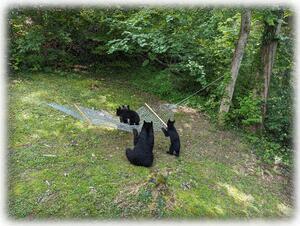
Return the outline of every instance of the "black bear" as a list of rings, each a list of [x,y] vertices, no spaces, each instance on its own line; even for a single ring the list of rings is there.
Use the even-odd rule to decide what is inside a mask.
[[[138,133],[137,129],[133,129],[133,133],[134,137],[133,143],[134,147],[137,143],[139,134]]]
[[[173,154],[178,157],[179,156],[180,148],[180,139],[176,129],[174,125],[175,121],[176,120],[172,121],[169,119],[167,123],[167,130],[164,128],[162,128],[162,130],[166,137],[170,137],[171,144],[169,148],[169,152],[168,150],[167,153],[173,155]]]
[[[118,107],[116,110],[116,115],[119,116],[120,120],[120,122],[125,123],[124,119],[125,121],[124,114],[126,110],[127,110],[123,104],[121,109],[121,107]],[[127,121],[126,122],[127,124]]]
[[[153,124],[152,120],[150,123],[144,121],[140,134],[138,134],[137,130],[133,128],[134,140],[134,146],[133,150],[129,148],[126,149],[126,155],[131,164],[139,166],[150,167],[152,166],[153,160],[153,153],[154,139]]]
[[[125,106],[123,104],[121,109],[121,107],[117,108],[116,113],[117,117],[118,115],[120,119],[120,122],[125,123],[129,123],[131,125],[139,125],[140,119],[138,113],[130,109],[129,105]]]

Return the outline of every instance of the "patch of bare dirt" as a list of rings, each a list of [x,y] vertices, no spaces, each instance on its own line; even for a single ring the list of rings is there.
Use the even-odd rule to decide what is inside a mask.
[[[237,175],[244,176],[251,175],[256,177],[272,190],[275,184],[280,184],[280,195],[291,201],[293,192],[293,188],[291,180],[292,176],[288,174],[282,174],[280,169],[281,168],[275,165],[269,165],[259,162],[256,156],[252,151],[249,145],[242,143],[238,136],[231,132],[220,129],[210,123],[208,117],[197,110],[187,107],[180,107],[177,109],[176,122],[176,127],[181,138],[182,149],[181,154],[183,158],[200,159],[209,159],[220,162],[227,165],[230,165]]]

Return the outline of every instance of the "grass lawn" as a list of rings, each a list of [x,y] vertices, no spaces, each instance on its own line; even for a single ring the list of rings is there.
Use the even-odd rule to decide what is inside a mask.
[[[292,186],[290,180],[270,169],[266,170],[253,154],[247,144],[243,143],[236,134],[218,129],[199,111],[182,106],[175,115],[176,123],[182,142],[181,156],[177,158],[166,154],[170,142],[160,133],[155,133],[154,166],[150,168],[138,167],[129,164],[125,155],[125,147],[132,147],[132,134],[126,132],[89,125],[49,107],[45,104],[51,102],[69,105],[76,103],[85,107],[106,110],[114,114],[117,107],[122,104],[130,104],[132,109],[137,109],[146,102],[153,106],[166,102],[157,97],[138,89],[122,76],[105,76],[100,74],[74,73],[55,73],[51,74],[21,74],[10,77],[8,92],[8,138],[8,175],[7,179],[8,193],[8,214],[13,218],[39,219],[78,218],[118,219],[123,218],[137,219],[142,218],[212,218],[216,219],[235,218],[274,218],[287,217],[293,215],[293,202],[290,191]]]

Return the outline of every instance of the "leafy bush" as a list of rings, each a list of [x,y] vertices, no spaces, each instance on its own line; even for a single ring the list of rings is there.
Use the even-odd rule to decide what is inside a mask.
[[[185,76],[187,81],[191,80],[203,86],[204,86],[207,84],[206,79],[206,74],[204,70],[204,66],[199,64],[197,61],[190,59],[189,59],[185,62],[181,62],[183,63],[178,64],[176,69],[179,71],[181,71],[185,74],[187,74],[190,76]]]
[[[11,31],[9,32],[16,33],[15,40],[13,35],[10,45],[11,53],[11,58],[10,65],[13,70],[18,70],[30,68],[36,71],[41,70],[45,59],[42,55],[42,48],[44,41],[44,37],[42,31],[42,27],[38,26],[31,26],[29,21],[24,18],[24,22],[21,24],[12,24]]]
[[[267,117],[265,121],[265,126],[266,130],[270,137],[275,141],[287,147],[291,148],[292,140],[293,137],[291,120],[293,117],[292,99],[290,94],[291,92],[286,89],[279,90],[280,95],[270,98],[268,102],[268,113]]]
[[[247,96],[241,97],[242,98],[237,98],[239,102],[239,107],[233,110],[233,115],[238,118],[239,118],[242,124],[243,125],[248,126],[255,125],[261,123],[262,118],[261,115],[260,107],[261,105],[261,101],[256,97],[255,97],[253,93],[251,93]]]
[[[219,82],[209,87],[187,101],[189,105],[199,108],[209,113],[213,118],[218,114],[218,110],[225,86],[230,78],[230,66],[240,28],[241,9],[236,8],[133,8],[129,9],[120,7],[110,8],[82,8],[71,9],[35,7],[37,8],[14,8],[9,13],[9,66],[12,71],[48,71],[60,69],[65,70],[73,69],[77,64],[95,72],[105,73],[104,64],[108,71],[115,70],[128,77],[127,71],[141,67],[135,83],[145,90],[175,102],[179,101],[213,81],[225,75]],[[280,34],[278,47],[270,84],[270,96],[265,124],[266,131],[265,135],[270,141],[278,143],[284,148],[291,149],[292,143],[292,104],[291,95],[292,91],[291,74],[294,65],[293,61],[294,37],[290,20],[285,17]],[[260,90],[262,82],[258,81],[260,73],[259,68],[260,54],[264,23],[273,24],[274,20],[273,12],[268,9],[252,9],[251,30],[240,69],[235,89],[230,113],[226,116],[228,121],[235,126],[242,126],[248,129],[261,123],[260,98],[248,92],[255,89]],[[154,67],[156,71],[152,73],[147,73],[148,67]],[[291,16],[292,12],[284,9],[286,16]],[[267,149],[276,152],[277,146]]]
[[[292,162],[292,150],[288,148],[283,147],[279,144],[269,140],[265,137],[258,137],[254,135],[249,135],[248,133],[247,137],[248,141],[253,145],[256,153],[261,159],[268,163],[273,164],[279,162],[284,165],[289,166],[291,166]]]

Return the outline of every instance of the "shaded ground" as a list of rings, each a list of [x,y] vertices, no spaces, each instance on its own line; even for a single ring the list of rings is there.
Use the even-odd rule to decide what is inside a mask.
[[[78,103],[86,107],[106,110],[114,114],[115,108],[122,104],[130,104],[135,110],[146,102],[153,106],[164,102],[154,96],[135,89],[122,80],[113,80],[106,77],[94,78],[86,74],[24,74],[10,79],[9,86],[9,104],[8,133],[9,137],[8,158],[8,207],[9,215],[15,218],[106,218],[200,218],[236,218],[283,217],[290,216],[293,211],[291,192],[292,186],[287,178],[271,168],[267,168],[258,162],[247,145],[240,141],[237,134],[215,128],[204,115],[192,109],[184,107],[177,110],[175,117],[177,127],[181,137],[182,149],[181,156],[177,158],[166,154],[169,142],[161,133],[156,133],[154,150],[155,162],[152,168],[137,167],[129,164],[126,158],[124,149],[132,146],[132,134],[88,125],[48,107],[43,103],[54,102],[61,104]]]

